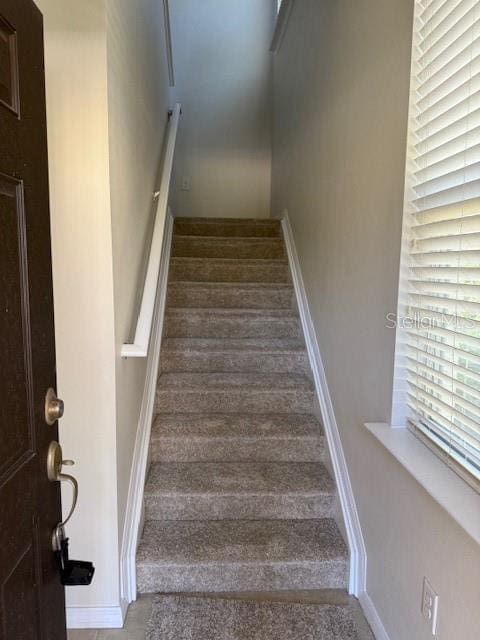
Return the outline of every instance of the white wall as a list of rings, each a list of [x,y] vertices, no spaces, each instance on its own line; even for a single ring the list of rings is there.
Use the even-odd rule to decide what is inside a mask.
[[[120,606],[119,561],[134,444],[145,377],[145,361],[120,359],[120,348],[134,329],[152,223],[152,202],[168,111],[168,87],[162,2],[158,0],[38,0],[45,23],[47,110],[52,228],[53,271],[59,395],[66,401],[66,411],[59,430],[65,456],[77,460],[74,472],[79,481],[80,495],[77,511],[68,527],[72,557],[93,560],[97,572],[90,588],[67,589],[67,605],[71,608]],[[68,508],[71,493],[64,491],[64,509]]]
[[[140,299],[153,223],[153,199],[169,108],[169,91],[163,4],[160,0],[107,0],[108,123],[109,127],[111,220],[112,224],[114,291],[116,372],[116,405],[117,413],[116,434],[119,534],[122,538],[134,445],[145,379],[146,359],[122,359],[120,355],[121,345],[133,337]]]
[[[170,0],[175,78],[175,97],[182,105],[183,112],[175,163],[175,209],[179,215],[190,216],[243,217],[268,217],[270,210],[271,146],[270,106],[271,94],[271,56],[268,51],[273,29],[275,6],[274,0]],[[181,180],[184,176],[191,180],[190,191],[181,191]]]
[[[480,551],[477,545],[427,494],[364,428],[364,422],[388,422],[390,417],[395,334],[385,327],[385,315],[396,310],[403,199],[413,0],[323,0],[296,0],[282,47],[274,62],[273,213],[288,209],[328,381],[355,494],[368,553],[368,591],[392,640],[427,640],[432,637],[419,611],[423,576],[428,576],[440,595],[438,640],[476,640],[480,626]]]
[[[60,424],[60,438],[65,457],[75,459],[76,465],[72,470],[79,482],[79,500],[76,513],[68,526],[72,558],[93,560],[97,573],[90,588],[67,589],[67,606],[114,606],[119,602],[115,409],[115,358],[112,253],[110,210],[107,99],[107,59],[105,14],[101,0],[39,0],[45,23],[47,112],[51,203],[52,241],[58,393],[65,400],[65,415]],[[63,491],[64,514],[69,507],[71,491]]]

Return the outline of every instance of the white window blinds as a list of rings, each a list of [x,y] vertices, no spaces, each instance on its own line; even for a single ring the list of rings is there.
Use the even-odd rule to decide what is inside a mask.
[[[404,230],[404,252],[400,296],[403,320],[401,335],[409,423],[418,435],[475,488],[480,489],[480,0],[416,0],[410,112],[409,146],[407,156],[407,191]]]

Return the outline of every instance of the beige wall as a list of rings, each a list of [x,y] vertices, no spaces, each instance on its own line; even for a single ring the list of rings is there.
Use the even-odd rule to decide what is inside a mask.
[[[152,201],[168,110],[168,88],[162,2],[155,0],[38,0],[45,22],[48,137],[51,196],[53,269],[59,393],[67,405],[60,432],[65,455],[76,460],[75,474],[80,484],[79,506],[68,528],[72,557],[93,560],[97,570],[91,587],[66,590],[69,607],[107,607],[120,605],[119,561],[134,444],[145,377],[145,361],[120,359],[120,346],[131,337],[134,328],[152,220]],[[69,490],[64,491],[64,508],[70,504]]]
[[[160,0],[107,0],[108,121],[109,125],[111,221],[112,225],[115,323],[117,436],[116,446],[117,458],[119,534],[122,537],[133,451],[145,379],[146,359],[121,359],[120,352],[122,344],[133,338],[152,229],[153,197],[169,107],[169,92],[164,25],[163,4]]]
[[[95,579],[89,588],[67,589],[67,604],[71,606],[109,606],[119,604],[118,567],[115,431],[115,355],[111,224],[110,217],[108,125],[107,114],[107,60],[105,15],[102,0],[39,0],[38,4],[45,17],[47,111],[51,202],[52,240],[58,392],[65,402],[65,415],[60,424],[60,437],[65,457],[75,459],[76,465],[72,471],[79,481],[79,501],[76,513],[68,527],[72,557],[92,560],[96,567]],[[68,488],[63,494],[64,512],[69,508],[71,494]]]
[[[389,422],[391,399],[395,333],[385,328],[385,314],[395,311],[400,248],[413,0],[324,0],[296,0],[284,42],[274,64],[273,214],[288,209],[322,355],[354,489],[368,553],[368,590],[392,640],[427,640],[432,637],[420,613],[422,578],[428,576],[440,595],[438,639],[476,640],[480,626],[480,555],[478,547],[363,427],[364,421]]]
[[[170,0],[175,74],[175,97],[182,105],[183,113],[177,147],[175,167],[175,209],[181,215],[189,216],[244,217],[268,217],[270,210],[271,137],[270,116],[271,84],[271,57],[268,50],[273,29],[275,0]],[[182,191],[180,187],[183,176],[191,180],[191,191]]]

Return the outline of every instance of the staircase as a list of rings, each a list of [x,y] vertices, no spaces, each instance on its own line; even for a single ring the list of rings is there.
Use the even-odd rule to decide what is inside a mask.
[[[347,550],[333,518],[335,484],[323,464],[324,438],[314,412],[315,395],[294,296],[280,223],[273,220],[176,219],[175,223],[155,419],[150,444],[151,465],[145,491],[145,525],[137,556],[138,592],[225,592],[347,588]]]

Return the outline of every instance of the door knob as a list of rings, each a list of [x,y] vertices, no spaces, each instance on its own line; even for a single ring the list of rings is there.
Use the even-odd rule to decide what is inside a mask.
[[[45,399],[45,420],[48,425],[52,425],[63,416],[64,412],[64,401],[58,398],[53,388],[48,388]]]

